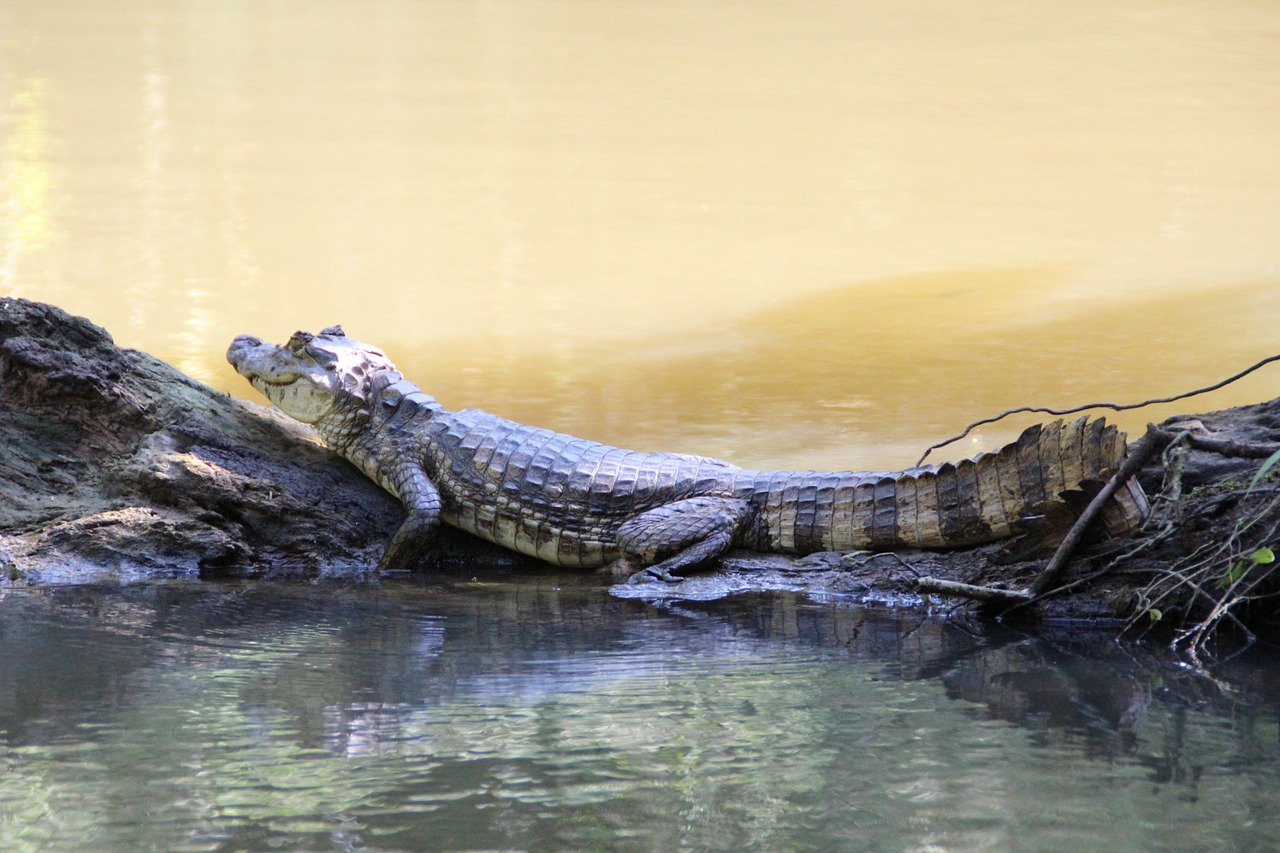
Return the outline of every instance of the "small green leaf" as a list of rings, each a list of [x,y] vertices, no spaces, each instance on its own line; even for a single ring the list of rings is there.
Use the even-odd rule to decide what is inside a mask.
[[[1276,555],[1272,549],[1264,546],[1257,549],[1247,557],[1256,564],[1268,564],[1276,561]]]
[[[1267,458],[1260,467],[1249,484],[1248,490],[1252,490],[1257,485],[1270,469],[1280,462],[1280,451],[1277,451]]]
[[[1237,561],[1226,574],[1226,579],[1227,583],[1234,583],[1240,579],[1245,572],[1246,567],[1244,561]]]
[[[1150,608],[1147,612],[1149,617],[1152,622],[1159,622],[1163,617],[1162,611],[1156,608]]]

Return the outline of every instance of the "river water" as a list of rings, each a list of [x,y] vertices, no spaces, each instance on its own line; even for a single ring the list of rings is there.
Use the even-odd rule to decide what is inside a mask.
[[[912,464],[924,447],[1006,407],[1140,401],[1207,385],[1276,352],[1280,287],[1280,7],[1252,2],[793,3],[329,0],[272,2],[8,0],[0,4],[0,293],[57,303],[222,390],[253,398],[221,353],[243,331],[274,339],[336,323],[386,350],[408,375],[452,409],[470,406],[623,446],[711,454],[751,467],[886,468]],[[1108,644],[1045,642],[782,598],[667,610],[612,600],[578,579],[554,576],[446,582],[7,590],[0,611],[0,848],[16,850],[464,849],[1251,850],[1278,846],[1274,662],[1241,665],[1255,692],[1226,697]],[[1131,430],[1163,415],[1280,397],[1275,367],[1205,398],[1121,416]],[[978,431],[952,458],[1001,443],[1026,420]]]
[[[619,600],[568,575],[442,579],[376,585],[187,584],[8,592],[0,607],[0,846],[5,851],[482,850],[1234,851],[1275,849],[1280,843],[1280,694],[1275,659],[1254,661],[1236,672],[1250,687],[1231,695],[1129,649],[1064,630],[1058,639],[966,630],[946,623],[782,596],[660,608]]]
[[[334,0],[264,3],[153,0],[8,0],[0,6],[0,292],[59,303],[223,390],[253,395],[221,359],[228,340],[244,331],[275,340],[335,323],[386,350],[410,376],[452,408],[473,406],[619,445],[717,455],[751,467],[896,468],[969,422],[1014,406],[1140,401],[1205,386],[1276,351],[1280,282],[1280,14],[1272,3],[1032,2],[798,3]],[[1123,418],[1131,428],[1173,411],[1195,411],[1280,396],[1276,369],[1207,399]],[[1015,435],[1023,422],[979,434],[960,456]]]

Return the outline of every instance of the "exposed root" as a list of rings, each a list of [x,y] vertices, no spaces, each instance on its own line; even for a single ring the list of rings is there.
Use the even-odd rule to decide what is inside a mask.
[[[1233,527],[1220,542],[1203,546],[1170,565],[1155,571],[1151,580],[1138,594],[1138,605],[1126,630],[1144,632],[1166,620],[1177,625],[1169,644],[1198,665],[1210,654],[1212,645],[1224,645],[1220,629],[1225,623],[1235,629],[1237,652],[1255,642],[1255,635],[1239,616],[1252,604],[1280,592],[1275,575],[1277,538],[1280,534],[1280,493],[1270,491],[1261,494],[1268,497],[1239,517]]]

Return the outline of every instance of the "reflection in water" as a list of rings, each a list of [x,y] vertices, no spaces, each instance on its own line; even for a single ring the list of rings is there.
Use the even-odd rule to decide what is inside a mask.
[[[385,347],[448,406],[476,405],[612,443],[713,453],[753,466],[889,467],[970,421],[1017,404],[1068,405],[1103,396],[1133,401],[1210,383],[1272,352],[1280,286],[1275,234],[1280,232],[1278,9],[1234,0],[1209,7],[1085,1],[1062,10],[989,0],[963,8],[934,0],[902,8],[873,3],[742,4],[515,2],[483,7],[395,2],[177,5],[161,0],[79,3],[10,0],[0,6],[8,70],[0,78],[0,146],[6,193],[0,282],[8,293],[55,301],[227,391],[251,395],[220,356],[231,337],[247,330],[274,339],[341,321],[352,334]],[[1206,408],[1277,395],[1280,381],[1271,375],[1203,402]]]
[[[94,849],[230,850],[282,845],[290,849],[843,849],[993,849],[1188,849],[1210,843],[1257,849],[1277,840],[1275,693],[1224,701],[1174,672],[1121,654],[1113,644],[972,635],[948,624],[780,596],[658,609],[612,599],[577,578],[550,574],[514,583],[481,578],[383,586],[235,584],[9,592],[0,611],[0,814],[0,844],[7,850],[75,847],[92,836]]]

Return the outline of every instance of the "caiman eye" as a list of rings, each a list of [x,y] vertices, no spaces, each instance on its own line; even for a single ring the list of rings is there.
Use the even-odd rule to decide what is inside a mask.
[[[337,355],[316,345],[307,344],[306,349],[306,353],[318,364],[331,371],[335,369],[338,359]]]
[[[289,340],[287,346],[291,353],[296,356],[300,357],[304,354],[307,344],[311,341],[313,337],[310,333],[303,331],[297,331]]]

